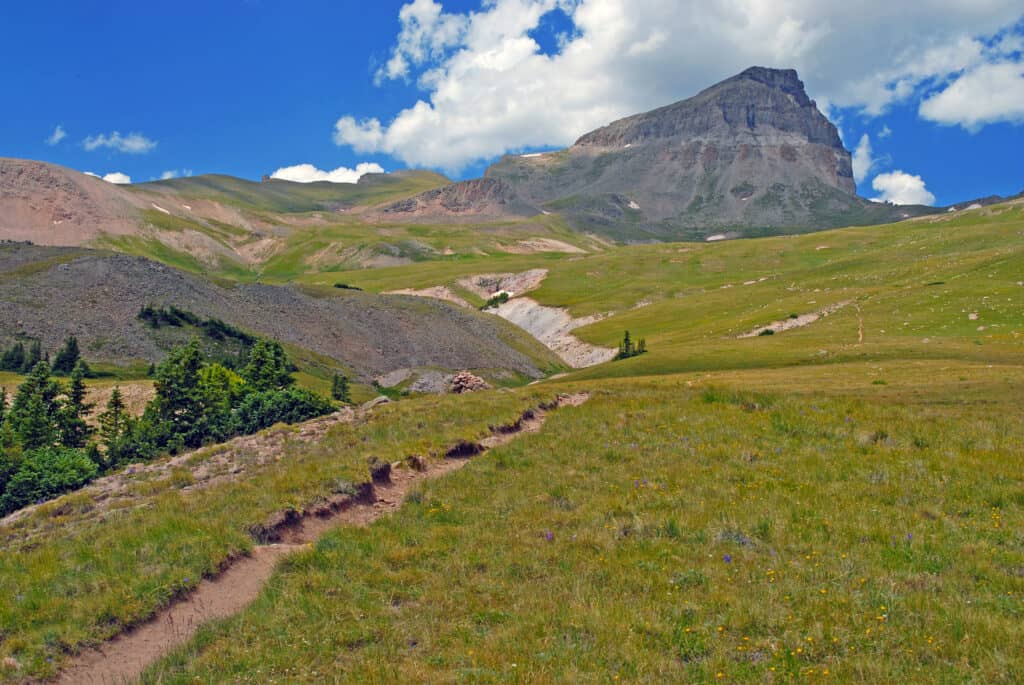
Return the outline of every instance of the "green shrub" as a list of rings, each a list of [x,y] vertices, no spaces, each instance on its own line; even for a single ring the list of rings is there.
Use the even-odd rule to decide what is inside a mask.
[[[97,475],[98,467],[88,456],[85,450],[48,447],[28,452],[15,473],[10,477],[0,501],[0,515],[4,515],[32,503],[52,498],[58,495],[78,488],[87,483]]]
[[[487,301],[481,308],[481,310],[485,310],[503,304],[509,300],[509,296],[508,292],[502,291],[490,297]]]
[[[294,388],[284,388],[251,393],[242,400],[235,411],[233,428],[237,434],[250,434],[279,423],[297,423],[333,412],[334,408],[330,401],[310,391]]]

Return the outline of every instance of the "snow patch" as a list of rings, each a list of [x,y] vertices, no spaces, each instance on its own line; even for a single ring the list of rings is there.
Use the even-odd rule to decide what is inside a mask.
[[[543,155],[543,153],[527,153],[529,154],[525,154],[519,155],[523,158],[534,158],[539,157]]]
[[[630,201],[628,205],[629,208],[634,210],[638,210],[641,208],[640,207],[635,201],[631,200]]]
[[[167,210],[154,203],[151,203],[151,206],[158,211],[163,213],[167,215],[168,215],[172,214]]]
[[[714,234],[705,238],[706,242],[712,242],[724,240],[728,237],[724,234]]]

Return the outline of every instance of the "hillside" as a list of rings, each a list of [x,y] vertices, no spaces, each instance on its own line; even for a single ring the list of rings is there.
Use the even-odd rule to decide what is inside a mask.
[[[301,277],[310,289],[341,279],[374,291],[456,289],[474,305],[498,288],[514,292],[492,315],[421,298],[399,299],[495,324],[530,300],[545,314],[523,324],[584,322],[567,332],[583,343],[612,349],[627,327],[650,351],[632,359],[597,364],[515,390],[413,399],[266,433],[122,471],[0,524],[0,572],[17,590],[0,595],[0,650],[8,683],[63,673],[142,673],[143,683],[221,682],[232,678],[297,682],[430,682],[477,678],[515,682],[597,681],[616,674],[625,682],[908,681],[1017,682],[1024,673],[1019,651],[1023,548],[1017,532],[1024,523],[1020,476],[1024,270],[1024,204],[1016,201],[887,225],[754,240],[619,247],[588,255],[506,254]],[[83,250],[7,246],[2,302],[18,302],[27,286],[46,288],[16,316],[42,310],[94,270],[118,289],[141,288],[118,280],[165,282],[163,265]],[[303,290],[262,285],[204,286],[195,276],[174,273],[174,289],[199,311],[229,315],[232,309],[284,336],[292,307],[325,328],[346,311],[338,301],[303,304]],[[191,628],[129,655],[111,637],[137,625],[143,637],[184,617],[190,622],[218,618],[193,635]],[[459,344],[462,322],[436,331],[442,346]],[[388,479],[373,481],[366,463],[391,463]],[[336,298],[393,302],[384,296],[343,291]],[[132,330],[133,322],[98,320],[92,326]],[[110,299],[93,285],[80,301]],[[319,339],[300,327],[303,345]],[[258,297],[274,303],[247,310]]]
[[[297,349],[299,359],[322,366],[333,364],[350,370],[365,383],[379,375],[402,370],[417,372],[474,369],[491,378],[513,383],[517,378],[537,378],[557,360],[518,329],[475,312],[432,300],[327,288],[313,294],[297,287],[255,284],[223,285],[140,258],[78,248],[51,248],[7,243],[0,246],[0,342],[5,346],[18,339],[38,339],[46,350],[56,350],[67,335],[77,335],[88,360],[120,365],[161,360],[171,346],[190,336],[190,332],[151,328],[137,317],[142,306],[175,306],[203,318],[217,318],[251,333],[278,340]]]

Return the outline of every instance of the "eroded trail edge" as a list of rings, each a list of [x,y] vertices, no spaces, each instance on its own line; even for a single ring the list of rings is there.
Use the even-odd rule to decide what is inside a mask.
[[[134,682],[148,666],[190,640],[203,624],[212,620],[226,618],[240,611],[256,598],[271,576],[279,560],[291,553],[307,548],[327,531],[340,526],[364,526],[399,508],[406,496],[418,482],[439,477],[464,466],[474,457],[512,441],[521,434],[539,432],[551,410],[568,406],[579,406],[590,398],[586,393],[560,394],[554,401],[526,411],[513,423],[490,428],[490,434],[478,442],[460,442],[449,447],[441,459],[432,462],[413,456],[403,463],[379,465],[374,471],[374,481],[363,484],[353,495],[337,495],[302,511],[285,510],[250,529],[259,543],[250,555],[233,559],[219,575],[203,580],[194,591],[157,613],[154,617],[109,641],[99,648],[86,650],[68,661],[56,682],[67,685],[78,683],[112,685]]]

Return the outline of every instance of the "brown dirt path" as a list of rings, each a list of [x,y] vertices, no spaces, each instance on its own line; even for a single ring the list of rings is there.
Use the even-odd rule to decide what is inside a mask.
[[[365,526],[398,509],[406,496],[419,481],[439,477],[466,465],[471,458],[508,443],[521,435],[540,431],[550,410],[567,406],[578,406],[590,398],[585,392],[571,395],[559,395],[555,402],[526,412],[512,424],[492,428],[489,436],[477,443],[461,443],[452,447],[444,459],[431,463],[419,462],[420,470],[404,465],[393,467],[388,481],[375,483],[359,497],[337,499],[318,509],[289,517],[280,517],[271,530],[279,542],[255,547],[251,555],[237,558],[218,576],[203,580],[194,591],[135,628],[112,639],[99,648],[86,650],[68,661],[56,682],[62,685],[121,685],[135,681],[147,666],[189,641],[203,623],[228,617],[240,611],[256,598],[270,578],[280,558],[309,547],[324,533],[339,526]]]

